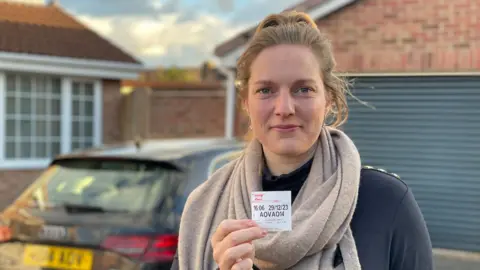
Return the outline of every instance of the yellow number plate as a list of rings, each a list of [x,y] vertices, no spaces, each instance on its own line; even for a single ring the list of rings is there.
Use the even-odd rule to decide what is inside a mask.
[[[62,247],[56,247],[40,245],[27,245],[24,250],[24,254],[23,261],[24,265],[45,267],[48,268],[52,268],[74,270],[91,270],[93,261],[93,252],[87,249],[82,249]]]

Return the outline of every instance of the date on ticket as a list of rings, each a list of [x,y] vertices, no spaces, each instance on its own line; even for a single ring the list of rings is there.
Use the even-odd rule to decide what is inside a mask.
[[[291,212],[291,191],[271,191],[267,192],[261,191],[251,193],[251,203],[252,219],[263,228],[269,231],[291,231],[292,227]]]

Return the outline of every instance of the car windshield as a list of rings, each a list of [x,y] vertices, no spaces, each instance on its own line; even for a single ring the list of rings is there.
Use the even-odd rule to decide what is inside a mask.
[[[179,172],[172,168],[155,163],[126,160],[111,160],[86,159],[62,161],[49,167],[37,180],[26,193],[27,207],[43,209],[66,206],[66,205],[110,211],[133,212],[148,211],[154,208],[161,199],[170,194],[175,194],[176,181],[178,181]]]

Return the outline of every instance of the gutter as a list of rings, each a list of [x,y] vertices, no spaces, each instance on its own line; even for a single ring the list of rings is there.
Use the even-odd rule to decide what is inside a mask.
[[[22,72],[32,72],[45,73],[68,76],[81,76],[106,79],[137,79],[139,73],[146,69],[141,63],[133,63],[119,62],[99,60],[81,59],[66,57],[39,55],[18,53],[0,52],[0,69],[17,71]]]
[[[309,15],[316,21],[329,15],[343,8],[348,5],[353,4],[351,3],[355,2],[359,0],[328,0],[323,3],[309,11],[308,12]]]

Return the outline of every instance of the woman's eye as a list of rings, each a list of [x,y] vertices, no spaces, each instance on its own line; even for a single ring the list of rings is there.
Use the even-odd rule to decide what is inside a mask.
[[[260,88],[262,89],[258,89],[257,92],[257,93],[264,94],[268,94],[272,91],[268,88]]]
[[[314,90],[311,89],[313,88],[307,87],[301,87],[299,88],[298,88],[296,92],[301,93],[307,93]]]

